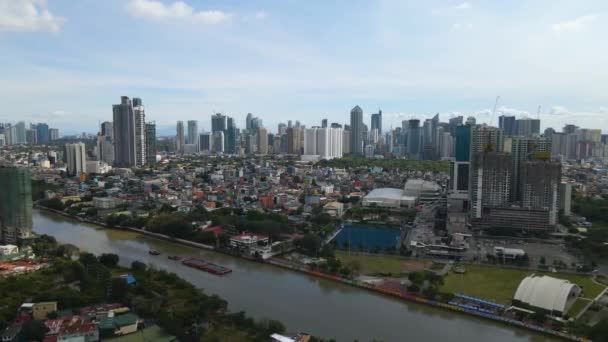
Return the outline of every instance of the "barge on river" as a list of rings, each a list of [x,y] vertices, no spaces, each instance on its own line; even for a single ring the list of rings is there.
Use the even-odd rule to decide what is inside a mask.
[[[182,260],[182,264],[191,267],[217,275],[224,275],[232,272],[232,270],[226,267],[218,265],[211,263],[199,258],[190,258],[183,261]]]

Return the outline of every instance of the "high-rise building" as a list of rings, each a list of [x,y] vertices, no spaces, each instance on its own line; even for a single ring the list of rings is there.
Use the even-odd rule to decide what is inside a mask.
[[[78,143],[70,143],[65,145],[65,159],[67,167],[67,171],[68,175],[73,176],[80,176],[80,174],[86,172],[86,148],[84,143],[80,142]]]
[[[215,132],[220,131],[225,132],[227,129],[227,117],[221,113],[217,113],[211,117],[212,132]]]
[[[224,148],[225,139],[224,136],[224,132],[222,131],[217,131],[212,133],[213,137],[212,142],[213,152],[219,153],[223,153],[225,149]]]
[[[410,158],[415,159],[419,157],[421,151],[420,144],[421,144],[420,121],[417,119],[410,119],[408,122],[407,134],[408,138],[407,144],[408,148],[408,154]]]
[[[201,153],[202,152],[210,152],[213,150],[212,147],[212,133],[208,132],[205,132],[200,134],[199,139],[199,144]]]
[[[317,129],[319,128],[314,127],[312,128],[308,128],[304,130],[304,149],[303,154],[306,155],[317,155]]]
[[[59,139],[59,130],[56,128],[50,128],[49,131],[49,135],[50,141],[55,141]]]
[[[514,136],[516,132],[515,127],[516,129],[516,121],[515,116],[512,116],[503,115],[499,116],[499,128],[503,130],[505,136]]]
[[[155,122],[146,123],[146,135],[145,139],[146,145],[146,154],[147,164],[152,164],[152,165],[156,163],[157,148],[156,131],[156,126]]]
[[[343,150],[343,154],[350,154],[351,152],[350,147],[351,149],[351,131],[349,130],[344,130],[342,131],[343,137],[342,146]]]
[[[326,119],[322,119],[321,126],[323,128],[327,128],[328,126],[328,119],[324,118]]]
[[[450,178],[450,189],[452,192],[463,193],[467,193],[469,190],[469,179],[471,144],[471,126],[467,125],[458,125],[455,130],[454,155],[454,161],[451,165]]]
[[[358,156],[362,156],[364,151],[363,152],[364,142],[364,133],[363,112],[361,108],[357,105],[351,111],[350,116],[351,146],[350,150],[352,155]]]
[[[381,135],[382,133],[382,110],[379,110],[378,113],[375,113],[371,115],[371,130],[377,129],[378,130],[378,134]]]
[[[184,129],[184,125],[183,121],[177,121],[176,130],[176,152],[181,153],[183,153],[183,147],[186,143]]]
[[[234,119],[231,117],[227,117],[227,128],[225,132],[224,131],[225,137],[224,135],[225,141],[225,153],[236,154],[237,152],[238,138],[239,134],[239,130],[236,126]]]
[[[493,152],[478,152],[474,154],[471,164],[471,170],[469,199],[471,214],[472,218],[481,218],[484,208],[488,207],[493,208],[507,207],[509,199],[510,185],[511,160],[509,155],[505,153]]]
[[[315,127],[304,130],[304,155],[318,155],[320,159],[328,159],[339,158],[343,156],[343,142],[344,142],[342,129],[338,128],[322,128]]]
[[[247,130],[251,130],[252,128],[252,123],[253,117],[252,113],[248,113],[246,117],[246,125],[245,129]]]
[[[510,202],[521,201],[521,168],[525,161],[531,160],[537,157],[539,153],[544,154],[544,157],[549,158],[551,154],[551,144],[549,140],[545,138],[516,136],[512,138],[511,145],[511,158],[512,162],[511,179]]]
[[[198,122],[195,120],[189,120],[187,123],[187,134],[186,143],[196,145],[198,148]]]
[[[17,125],[10,127],[13,129],[11,133],[12,133],[12,144],[15,145],[22,145],[27,144],[27,136],[25,123],[21,121],[16,124]]]
[[[111,122],[103,122],[101,125],[101,135],[108,137],[113,140],[113,136],[114,132],[113,127],[113,123]]]
[[[26,130],[26,141],[28,145],[37,145],[38,143],[37,133],[37,129],[30,129]]]
[[[568,134],[573,134],[577,131],[579,127],[575,125],[571,124],[568,124],[563,127],[563,133]]]
[[[37,140],[38,144],[42,145],[46,145],[50,141],[49,132],[49,128],[48,124],[44,123],[38,123],[36,126],[37,136]]]
[[[473,158],[475,153],[483,152],[488,151],[500,152],[504,150],[504,138],[503,131],[499,128],[483,125],[476,125],[471,127],[471,142],[470,157]]]
[[[99,135],[97,138],[97,156],[98,160],[105,162],[109,165],[113,165],[115,159],[114,152],[115,152],[114,148],[114,144],[109,136]]]
[[[7,167],[0,166],[0,199],[0,240],[5,244],[16,244],[23,239],[29,238],[32,233],[32,205],[31,182],[31,175],[29,169],[25,168]]]
[[[536,136],[540,135],[540,119],[523,118],[515,120],[515,128],[516,130],[515,135],[528,137],[532,136]]]
[[[122,167],[131,167],[137,165],[138,147],[136,140],[137,140],[137,124],[141,121],[136,119],[131,100],[126,96],[122,96],[120,104],[113,105],[113,113],[114,147],[115,151],[114,153],[115,165]]]
[[[288,127],[287,131],[288,147],[288,154],[302,154],[304,135],[304,131],[302,128],[292,127]]]
[[[557,162],[551,162],[548,158],[525,161],[521,169],[521,185],[522,207],[525,209],[537,209],[549,211],[549,220],[548,224],[552,226],[557,224],[558,220],[559,204],[559,196],[561,177],[561,163]]]
[[[0,147],[3,147],[7,145],[6,143],[6,139],[4,134],[0,134]]]
[[[140,98],[134,98],[134,103],[137,104],[133,106],[133,111],[135,118],[135,134],[136,156],[136,165],[141,166],[145,165],[147,161],[146,154],[146,133],[145,116],[145,112],[144,107]]]
[[[268,133],[266,129],[262,127],[258,127],[257,130],[257,143],[258,153],[263,155],[268,154]]]
[[[284,123],[279,123],[278,126],[278,135],[283,135],[287,133],[287,125]]]
[[[468,116],[466,120],[465,125],[469,125],[472,126],[476,125],[476,118],[472,116]]]
[[[460,125],[463,125],[463,116],[459,116],[451,118],[448,121],[449,132],[453,135],[451,136],[455,136],[456,132],[456,127]]]

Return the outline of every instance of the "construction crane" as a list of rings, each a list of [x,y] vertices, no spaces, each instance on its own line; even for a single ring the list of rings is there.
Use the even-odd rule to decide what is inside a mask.
[[[497,96],[495,102],[491,116],[489,124],[491,126],[493,123],[498,102],[499,102],[500,96]]]

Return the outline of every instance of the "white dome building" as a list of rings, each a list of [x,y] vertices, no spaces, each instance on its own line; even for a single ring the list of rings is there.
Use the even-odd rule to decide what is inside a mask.
[[[572,283],[567,280],[559,279],[547,276],[538,276],[534,274],[523,279],[515,293],[514,300],[528,305],[534,307],[550,311],[554,315],[560,316],[566,313],[575,300],[581,294],[581,288],[577,285]]]

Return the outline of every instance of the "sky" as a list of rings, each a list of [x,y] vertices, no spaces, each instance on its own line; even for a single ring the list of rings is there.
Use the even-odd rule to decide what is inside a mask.
[[[402,120],[412,118],[426,119],[439,112],[443,122],[455,115],[476,116],[478,121],[497,125],[500,114],[542,118],[542,128],[552,127],[558,130],[566,123],[608,131],[608,17],[607,0],[574,1],[548,0],[477,1],[337,0],[250,0],[232,1],[181,0],[0,0],[0,122],[46,122],[64,132],[98,132],[99,122],[112,120],[112,104],[119,103],[120,96],[141,97],[146,108],[147,120],[155,121],[160,128],[174,127],[176,120],[199,120],[199,127],[209,131],[211,114],[221,112],[234,117],[242,128],[248,111],[263,119],[264,125],[274,132],[278,123],[293,119],[312,127],[326,117],[331,122],[348,123],[350,108],[361,105],[366,123],[379,108],[383,111],[384,127],[399,126]],[[497,96],[501,96],[494,117],[492,113]]]

